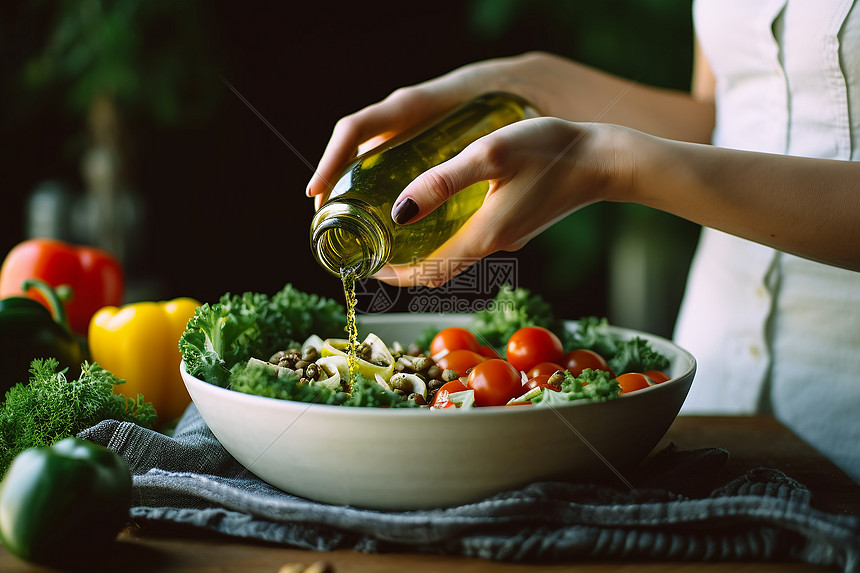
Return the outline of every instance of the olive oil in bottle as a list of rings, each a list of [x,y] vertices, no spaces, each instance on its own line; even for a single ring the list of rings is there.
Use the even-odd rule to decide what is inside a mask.
[[[424,258],[453,235],[482,204],[488,188],[487,182],[478,183],[461,191],[418,222],[401,226],[392,221],[390,214],[394,201],[408,184],[426,170],[454,156],[475,140],[501,127],[538,114],[526,101],[515,95],[498,92],[483,95],[452,112],[411,138],[396,138],[358,157],[336,183],[327,201],[314,216],[311,225],[311,249],[321,266],[346,282],[344,271],[352,275],[353,280],[365,278],[377,272],[386,264],[398,265],[416,262]]]

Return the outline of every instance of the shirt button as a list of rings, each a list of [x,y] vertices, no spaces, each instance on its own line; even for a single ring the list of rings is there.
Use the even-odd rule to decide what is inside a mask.
[[[748,350],[749,354],[754,358],[760,358],[762,353],[760,347],[756,344],[753,344],[749,345]]]

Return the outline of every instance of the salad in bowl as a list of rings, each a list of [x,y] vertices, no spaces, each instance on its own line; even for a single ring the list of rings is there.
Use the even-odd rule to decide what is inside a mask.
[[[219,441],[247,469],[281,490],[322,502],[394,510],[441,507],[470,502],[538,480],[556,479],[577,480],[612,479],[643,460],[663,437],[679,411],[695,374],[695,358],[669,341],[650,334],[612,326],[595,317],[566,322],[553,317],[547,305],[526,290],[501,289],[491,311],[468,314],[389,314],[358,317],[364,341],[356,347],[355,362],[350,370],[348,343],[343,339],[344,309],[332,300],[299,292],[289,285],[272,296],[260,294],[225,295],[217,304],[199,306],[180,341],[183,379],[197,408]]]

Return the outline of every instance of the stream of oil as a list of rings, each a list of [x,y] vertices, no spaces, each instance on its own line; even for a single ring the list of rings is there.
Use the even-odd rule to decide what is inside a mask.
[[[344,291],[346,303],[346,311],[347,323],[346,327],[348,342],[348,363],[349,379],[347,387],[351,386],[351,383],[357,369],[357,362],[356,355],[358,343],[358,336],[355,307],[356,307],[355,282],[355,275],[353,270],[341,268],[340,273]]]

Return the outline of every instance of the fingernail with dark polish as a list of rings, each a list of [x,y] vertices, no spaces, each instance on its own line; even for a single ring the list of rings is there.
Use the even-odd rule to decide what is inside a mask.
[[[412,198],[406,198],[394,207],[392,217],[397,224],[405,224],[417,214],[419,210],[417,203]]]

